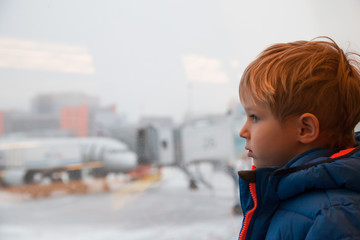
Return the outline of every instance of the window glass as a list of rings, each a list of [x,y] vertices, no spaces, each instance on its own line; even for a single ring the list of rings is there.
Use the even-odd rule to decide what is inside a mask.
[[[1,0],[0,5],[0,221],[0,240],[25,239],[127,239],[236,239],[242,224],[242,214],[237,183],[237,170],[250,168],[251,162],[244,151],[245,141],[238,136],[244,120],[244,113],[238,99],[239,80],[246,66],[266,47],[273,43],[312,39],[318,36],[327,35],[349,50],[360,51],[360,34],[358,30],[360,2],[356,0],[343,2],[334,0],[214,1],[203,0],[169,1],[163,0],[107,1]]]

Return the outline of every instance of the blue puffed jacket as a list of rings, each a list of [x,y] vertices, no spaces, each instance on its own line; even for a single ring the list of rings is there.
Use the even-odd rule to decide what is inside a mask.
[[[244,217],[242,228],[238,238],[242,240],[267,239],[322,239],[360,239],[360,146],[352,149],[343,150],[317,149],[310,150],[299,155],[290,161],[282,168],[261,168],[253,170],[239,172],[240,196]]]

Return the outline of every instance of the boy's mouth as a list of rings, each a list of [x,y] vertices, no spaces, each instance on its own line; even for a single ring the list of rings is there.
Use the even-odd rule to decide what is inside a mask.
[[[247,153],[248,157],[252,157],[253,155],[253,154],[252,150],[245,147],[246,150],[248,150],[248,155]]]

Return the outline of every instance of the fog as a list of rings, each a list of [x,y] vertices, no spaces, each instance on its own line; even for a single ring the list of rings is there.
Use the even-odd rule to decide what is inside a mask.
[[[51,1],[0,0],[0,109],[30,109],[29,101],[39,93],[80,92],[98,96],[102,104],[116,104],[118,111],[126,115],[128,120],[135,121],[144,116],[169,116],[180,122],[188,114],[224,113],[230,105],[238,102],[237,89],[239,79],[246,65],[263,49],[273,43],[300,40],[309,40],[318,36],[327,35],[337,41],[342,47],[360,50],[360,32],[356,30],[360,21],[360,2],[355,0],[343,1],[287,1],[283,0],[269,1],[206,1],[202,0],[186,1],[139,0],[135,1]]]

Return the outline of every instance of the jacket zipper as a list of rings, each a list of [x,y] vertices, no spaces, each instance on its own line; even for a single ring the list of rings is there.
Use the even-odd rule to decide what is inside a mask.
[[[241,232],[239,238],[239,240],[245,240],[246,238],[248,229],[253,215],[257,207],[257,202],[256,187],[256,183],[249,183],[249,187],[251,196],[254,202],[254,207],[246,213],[244,220],[244,224]],[[252,170],[254,170],[256,166],[252,166]]]

